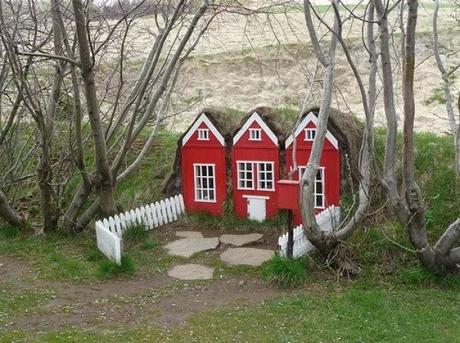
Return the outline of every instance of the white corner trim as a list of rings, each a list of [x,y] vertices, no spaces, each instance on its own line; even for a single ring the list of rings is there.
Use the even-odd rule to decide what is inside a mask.
[[[273,132],[267,125],[257,112],[254,112],[247,120],[241,128],[233,138],[233,145],[235,145],[243,135],[255,121],[260,127],[268,136],[273,142],[274,144],[278,146],[278,138]]]
[[[225,140],[223,136],[204,113],[202,113],[185,135],[182,140],[182,146],[184,146],[190,139],[202,123],[205,123],[206,125],[219,142],[222,146],[225,146]]]
[[[317,127],[318,119],[311,111],[301,122],[296,129],[293,137],[292,133],[286,140],[285,148],[287,149],[293,142],[295,137],[296,138],[297,138],[299,134],[303,131],[310,122],[313,122]],[[329,141],[334,147],[336,149],[338,149],[338,141],[332,134],[329,130],[327,130],[326,137]]]

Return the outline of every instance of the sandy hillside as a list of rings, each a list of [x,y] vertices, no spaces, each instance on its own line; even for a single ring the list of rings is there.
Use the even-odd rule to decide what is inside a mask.
[[[170,127],[182,131],[203,106],[222,106],[233,107],[246,111],[260,104],[298,109],[312,81],[314,92],[310,103],[318,103],[322,77],[321,71],[313,78],[316,66],[305,27],[303,14],[300,10],[292,9],[288,12],[268,15],[264,14],[248,16],[226,14],[218,17],[198,46],[192,57],[185,66],[183,74],[180,78],[171,110],[178,111],[191,106],[185,113],[173,120]],[[444,105],[439,102],[439,90],[441,79],[431,51],[431,24],[433,8],[430,4],[422,4],[418,21],[418,27],[416,89],[416,104],[417,108],[416,129],[443,132],[448,128]],[[344,111],[351,111],[362,116],[361,101],[356,83],[342,51],[338,50],[337,62],[334,106]],[[460,46],[460,30],[454,18],[455,13],[452,7],[443,7],[440,12],[440,35],[443,45]],[[364,50],[360,46],[361,23],[355,21],[344,26],[344,31],[351,42],[360,47],[352,50],[364,75],[367,69],[367,57]],[[142,33],[152,25],[151,19],[143,18],[136,23],[138,29],[131,38],[134,45],[146,48],[137,57],[142,58],[143,53],[147,53],[151,36]],[[383,124],[383,109],[380,105],[377,109],[377,122]],[[401,90],[399,85],[397,102],[398,108],[402,111]],[[450,56],[452,63],[460,63],[459,55]],[[395,65],[398,83],[400,79],[399,66]],[[459,79],[455,81],[456,90],[460,88]],[[398,55],[397,40],[393,52]],[[398,30],[396,38],[401,38]],[[325,14],[326,19],[330,19],[329,15]]]

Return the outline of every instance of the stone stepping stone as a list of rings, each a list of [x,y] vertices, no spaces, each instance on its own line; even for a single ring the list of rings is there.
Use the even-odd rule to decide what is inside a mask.
[[[272,250],[252,248],[229,248],[219,256],[224,263],[231,265],[242,265],[259,266],[270,259],[271,259],[274,254]]]
[[[175,232],[176,236],[183,238],[204,238],[204,237],[201,232],[195,231],[177,231]]]
[[[182,280],[205,280],[212,279],[213,275],[214,269],[203,265],[197,264],[184,264],[180,265],[176,265],[167,272],[168,276]]]
[[[258,241],[260,239],[264,236],[263,235],[259,233],[254,233],[252,234],[224,234],[220,236],[220,242],[226,244],[228,244],[236,246],[241,246]]]
[[[203,251],[216,249],[219,244],[219,240],[216,236],[216,238],[185,238],[174,241],[166,245],[165,248],[167,250],[168,254],[178,256],[189,258],[196,253]]]

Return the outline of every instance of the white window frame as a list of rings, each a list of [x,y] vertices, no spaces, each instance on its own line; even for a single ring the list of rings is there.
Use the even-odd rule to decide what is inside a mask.
[[[269,162],[264,161],[262,162],[257,162],[257,188],[258,190],[267,191],[274,191],[274,162]],[[266,183],[271,181],[272,188],[262,188],[260,183],[264,182]],[[261,171],[260,165],[270,165],[271,167],[271,171],[266,171],[268,170]],[[261,176],[262,174],[266,175],[271,174],[271,180],[265,179],[266,180],[261,180]]]
[[[205,128],[200,128],[198,129],[197,130],[198,134],[198,138],[197,139],[201,141],[209,141],[209,129]]]
[[[241,160],[236,161],[237,165],[237,190],[248,190],[269,191],[275,191],[275,178],[274,161],[259,161]],[[260,167],[261,164],[267,164],[271,165],[271,170],[269,173],[271,173],[271,177],[272,187],[270,188],[261,188]],[[252,179],[247,179],[246,176],[242,179],[240,176],[240,172],[244,172],[243,171],[240,164],[252,164]],[[245,182],[250,181],[252,182],[252,187],[241,187],[241,181]],[[245,174],[247,171],[245,168],[244,170]],[[266,174],[267,172],[263,171],[262,173]],[[262,180],[267,182],[271,180]]]
[[[315,208],[320,209],[324,209],[325,207],[325,167],[319,167],[318,170],[318,174],[319,172],[321,176],[322,188],[322,193],[318,193],[317,190],[317,182],[318,180],[316,176],[315,178],[314,191],[314,198]],[[306,168],[306,166],[299,166],[298,169],[299,177],[299,181],[301,181],[303,173],[305,172]],[[316,199],[317,201],[317,196],[321,196],[322,202],[321,204],[317,204]]]
[[[305,141],[314,141],[316,134],[316,128],[306,128],[305,131]]]
[[[194,188],[195,202],[216,203],[217,196],[216,191],[216,183],[215,164],[199,163],[193,164],[194,174]],[[197,175],[197,168],[201,168],[204,167],[208,168],[211,167],[212,172],[212,176],[207,175],[205,176],[201,175]],[[213,199],[207,199],[199,198],[200,190],[203,198],[203,191],[207,191],[209,195],[210,190],[213,192]],[[208,187],[198,187],[198,177],[202,179],[202,180],[206,178],[208,182],[207,183]],[[213,181],[213,187],[209,187],[209,181],[211,178]],[[200,183],[203,184],[203,182]]]
[[[249,128],[249,140],[252,141],[261,141],[262,139],[262,129],[260,128]]]
[[[251,161],[236,161],[237,165],[237,189],[242,190],[254,190],[255,188],[255,184],[254,179],[255,173],[254,163]],[[246,178],[246,174],[248,171],[246,168],[247,163],[251,165],[251,175],[252,175],[251,179]],[[242,186],[241,187],[241,182],[243,182],[246,186],[248,181],[252,181],[252,187]],[[244,173],[244,177],[242,179],[240,173],[242,172]],[[241,169],[241,164],[244,164],[245,168]]]

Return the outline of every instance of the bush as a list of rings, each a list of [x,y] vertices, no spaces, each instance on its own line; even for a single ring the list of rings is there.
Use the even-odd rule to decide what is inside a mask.
[[[125,254],[121,258],[121,265],[109,260],[105,260],[100,264],[99,269],[99,277],[104,278],[116,277],[122,274],[131,274],[135,272],[135,268],[134,263],[129,255]]]
[[[306,272],[309,264],[308,261],[308,257],[304,257],[300,259],[290,259],[276,255],[272,259],[267,262],[261,273],[263,279],[271,282],[275,284],[279,287],[286,288],[297,287],[302,285],[308,277]]]

